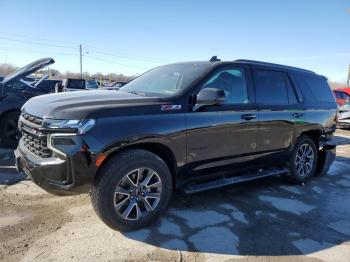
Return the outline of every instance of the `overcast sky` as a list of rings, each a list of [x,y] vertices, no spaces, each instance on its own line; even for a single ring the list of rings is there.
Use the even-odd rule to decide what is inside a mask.
[[[344,0],[282,0],[255,1],[251,0],[219,1],[190,0],[160,1],[145,0],[133,1],[78,1],[0,0],[1,17],[0,30],[0,63],[6,62],[21,66],[38,58],[50,56],[56,60],[54,67],[62,71],[79,72],[79,44],[83,45],[83,71],[108,73],[113,72],[128,74],[141,73],[155,66],[167,63],[192,60],[208,60],[213,54],[224,60],[232,60],[241,58],[268,61],[301,67],[315,71],[337,81],[345,81],[350,60],[350,15],[347,11],[350,7],[350,1]]]

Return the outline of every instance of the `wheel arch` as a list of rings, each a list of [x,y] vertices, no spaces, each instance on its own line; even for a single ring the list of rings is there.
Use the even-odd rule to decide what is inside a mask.
[[[20,108],[10,108],[12,109],[8,109],[4,111],[0,112],[0,121],[2,120],[4,116],[10,113],[15,112],[19,112],[19,113],[21,112]]]
[[[298,137],[298,138],[302,136],[307,136],[311,138],[314,142],[316,146],[317,150],[318,149],[320,142],[320,138],[322,134],[322,131],[318,129],[312,129],[314,130],[309,130],[301,132],[299,136]]]
[[[114,148],[107,150],[109,151],[101,154],[105,154],[101,163],[96,173],[95,180],[99,176],[99,172],[106,163],[115,156],[127,150],[134,149],[142,149],[150,152],[156,155],[165,162],[169,169],[172,176],[173,186],[177,185],[176,184],[177,170],[177,163],[175,155],[169,147],[161,143],[153,142],[142,142],[144,143],[131,144],[121,147]]]

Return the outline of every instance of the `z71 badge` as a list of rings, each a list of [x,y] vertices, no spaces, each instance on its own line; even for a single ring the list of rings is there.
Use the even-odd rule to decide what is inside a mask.
[[[161,110],[179,110],[181,109],[181,105],[161,105]]]

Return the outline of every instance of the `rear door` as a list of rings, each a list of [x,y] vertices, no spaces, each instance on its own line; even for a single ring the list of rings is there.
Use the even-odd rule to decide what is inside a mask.
[[[255,85],[256,99],[259,112],[259,120],[257,147],[257,153],[274,153],[282,151],[285,151],[291,147],[297,132],[296,125],[302,122],[304,112],[295,88],[292,83],[290,77],[286,71],[262,68],[257,67],[253,67],[253,72]]]
[[[195,96],[203,88],[210,87],[224,90],[226,97],[222,105],[204,107],[197,111],[186,112],[187,128],[188,161],[193,171],[198,171],[213,168],[223,169],[227,168],[233,164],[242,164],[247,160],[253,160],[256,149],[257,127],[257,116],[251,72],[248,66],[233,65],[219,68],[211,74],[208,77],[193,94]]]

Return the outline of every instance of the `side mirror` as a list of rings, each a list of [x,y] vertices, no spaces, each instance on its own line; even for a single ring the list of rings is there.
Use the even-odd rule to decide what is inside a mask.
[[[195,111],[204,106],[211,106],[219,104],[223,102],[225,98],[225,93],[223,90],[215,88],[203,88],[197,95],[196,99],[196,103],[193,109]]]

